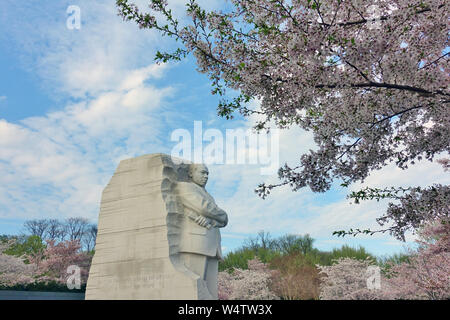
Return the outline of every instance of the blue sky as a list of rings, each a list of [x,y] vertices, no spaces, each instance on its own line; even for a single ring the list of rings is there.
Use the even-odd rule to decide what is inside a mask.
[[[217,97],[210,95],[211,88],[207,76],[198,73],[192,57],[178,63],[155,65],[153,60],[156,50],[170,49],[173,44],[152,31],[139,29],[132,23],[125,23],[116,14],[115,1],[23,1],[3,0],[0,15],[0,132],[0,234],[12,234],[20,232],[24,220],[39,218],[61,218],[81,216],[97,221],[101,193],[120,160],[150,153],[170,153],[176,142],[170,140],[172,131],[180,128],[193,131],[194,121],[201,121],[204,129],[212,128],[222,131],[233,128],[250,128],[256,119],[221,120],[216,113]],[[262,229],[276,236],[288,233],[301,234],[310,233],[319,249],[328,250],[346,243],[354,246],[362,245],[375,254],[382,255],[401,251],[404,244],[387,235],[338,238],[331,235],[333,231],[358,227],[378,228],[375,221],[386,209],[386,202],[370,202],[354,205],[345,198],[348,193],[367,185],[371,187],[425,185],[448,182],[439,165],[423,162],[406,171],[390,166],[372,174],[363,184],[356,184],[344,189],[337,184],[326,194],[315,194],[306,189],[294,192],[281,187],[264,201],[252,191],[260,182],[277,182],[276,176],[262,176],[258,165],[211,165],[207,189],[229,216],[229,224],[222,232],[222,244],[226,252],[240,246],[245,239]],[[280,163],[294,164],[302,152],[315,148],[310,134],[294,128],[280,132]],[[69,30],[66,25],[68,5],[78,5],[81,10],[81,29]],[[180,14],[183,0],[172,1],[176,13]],[[210,8],[221,6],[221,1],[203,1]]]

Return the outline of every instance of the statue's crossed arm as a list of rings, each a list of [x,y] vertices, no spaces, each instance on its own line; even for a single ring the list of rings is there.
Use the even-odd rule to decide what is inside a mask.
[[[226,212],[218,207],[211,196],[206,193],[206,191],[197,190],[198,188],[194,185],[185,184],[179,188],[179,193],[188,216],[201,226],[207,227],[222,227],[226,226],[228,219]]]

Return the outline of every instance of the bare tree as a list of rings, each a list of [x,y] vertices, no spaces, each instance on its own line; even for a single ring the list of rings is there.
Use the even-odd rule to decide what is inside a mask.
[[[245,241],[244,246],[253,250],[258,250],[259,248],[266,249],[273,249],[275,242],[271,237],[269,232],[264,232],[266,231],[263,230],[259,231],[256,237],[257,238],[249,238],[249,239]]]
[[[313,250],[313,245],[314,239],[308,234],[303,236],[299,235],[290,234],[279,237],[275,242],[275,247],[281,252],[285,254],[289,254],[295,252],[301,252],[303,255]]]
[[[31,235],[35,235],[41,237],[39,238],[43,239],[45,234],[49,227],[49,220],[45,219],[36,219],[32,220],[28,220],[24,222],[24,227]]]
[[[86,218],[78,217],[73,217],[71,218],[67,218],[65,221],[64,225],[68,240],[72,241],[77,240],[81,242],[84,235],[89,226],[89,222]]]
[[[90,224],[84,234],[83,239],[83,244],[85,247],[87,251],[91,251],[95,246],[97,234],[98,229],[96,224]]]
[[[49,220],[48,221],[48,227],[45,234],[45,240],[58,240],[62,241],[65,237],[66,233],[66,231],[63,224],[59,220],[55,219],[51,219]]]

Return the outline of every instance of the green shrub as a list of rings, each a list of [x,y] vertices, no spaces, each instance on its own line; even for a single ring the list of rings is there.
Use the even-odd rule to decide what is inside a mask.
[[[387,276],[388,276],[389,272],[388,272],[391,268],[393,265],[397,265],[403,263],[409,263],[410,261],[411,255],[404,253],[397,253],[389,256],[386,256],[378,258],[377,261],[378,266],[381,268],[381,272]]]
[[[333,264],[333,261],[342,258],[353,258],[359,260],[364,260],[370,258],[376,261],[376,257],[366,251],[364,247],[360,246],[357,248],[352,247],[348,245],[344,245],[340,248],[336,248],[329,252],[324,252],[316,250],[307,255],[309,255],[311,260],[312,260],[317,264],[325,266],[329,266]]]
[[[281,256],[276,250],[260,248],[254,249],[244,247],[228,253],[224,258],[224,260],[219,262],[219,271],[230,270],[237,268],[244,269],[248,269],[247,261],[253,259],[257,256],[261,262],[266,263],[270,262],[274,257]]]
[[[273,259],[270,263],[271,269],[276,270],[273,274],[272,289],[282,300],[318,300],[320,291],[320,278],[319,271],[315,265],[311,265],[311,261],[306,256],[301,253],[293,253],[295,254],[284,255]]]
[[[308,234],[304,235],[293,235],[291,234],[272,239],[268,233],[261,231],[256,238],[250,238],[246,240],[241,248],[227,254],[219,264],[219,271],[230,270],[234,268],[247,269],[247,261],[253,259],[256,255],[263,263],[269,263],[273,258],[289,255],[296,255],[301,254],[303,265],[313,266],[318,265],[322,265],[327,266],[332,265],[333,261],[337,259],[347,257],[362,260],[369,258],[376,260],[376,257],[371,254],[363,247],[354,248],[348,245],[344,245],[340,248],[336,248],[329,252],[321,251],[313,247],[314,240]]]

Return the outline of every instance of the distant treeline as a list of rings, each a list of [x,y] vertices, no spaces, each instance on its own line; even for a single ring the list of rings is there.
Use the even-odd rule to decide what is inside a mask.
[[[23,226],[25,233],[20,235],[1,235],[0,240],[7,240],[14,239],[19,243],[25,243],[30,241],[29,236],[36,236],[44,242],[48,240],[59,242],[68,240],[71,241],[78,240],[84,251],[91,251],[94,249],[97,233],[97,225],[82,217],[71,217],[63,220],[53,219],[34,219],[25,221]]]
[[[367,251],[364,247],[360,246],[356,248],[344,244],[341,248],[335,248],[330,251],[322,251],[314,247],[314,240],[309,234],[301,235],[288,234],[276,238],[272,238],[269,232],[261,231],[255,236],[245,240],[242,246],[235,250],[225,255],[224,260],[219,263],[219,271],[230,270],[234,268],[247,269],[247,262],[257,256],[263,263],[276,263],[289,256],[294,257],[297,265],[304,264],[311,266],[319,265],[328,266],[333,264],[333,262],[340,258],[351,258],[359,260],[371,259],[381,266],[385,266],[387,262],[392,262],[399,263],[406,260],[408,256],[407,254],[396,254],[386,257],[377,257]]]

